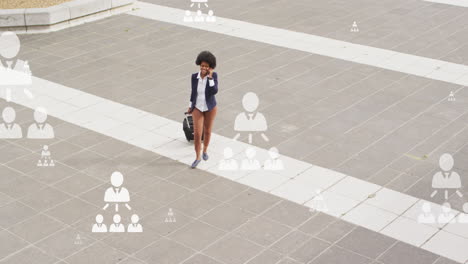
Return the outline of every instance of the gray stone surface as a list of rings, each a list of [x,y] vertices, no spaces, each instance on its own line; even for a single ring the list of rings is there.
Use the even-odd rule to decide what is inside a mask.
[[[454,153],[457,171],[465,172],[468,134],[466,107],[467,90],[453,85],[352,63],[127,15],[121,15],[48,34],[20,36],[22,43],[20,58],[29,60],[34,75],[178,121],[185,108],[189,92],[188,75],[198,70],[192,61],[201,49],[209,49],[218,56],[220,82],[219,109],[214,131],[226,137],[233,137],[232,120],[242,108],[240,101],[245,91],[255,91],[260,97],[260,108],[269,121],[270,144],[255,140],[260,147],[277,146],[282,154],[330,168],[425,199],[430,191],[426,184],[437,166],[438,155],[445,152]],[[32,166],[39,145],[33,142],[0,140],[0,262],[13,263],[35,259],[39,263],[113,263],[228,264],[232,263],[395,264],[438,264],[451,262],[436,255],[329,216],[311,213],[305,207],[201,171],[193,172],[184,165],[51,117],[58,138],[48,143],[59,163],[51,172]],[[221,8],[228,2],[212,2],[216,13],[272,25],[280,26],[296,14],[304,21],[289,21],[305,29],[313,22],[330,24],[315,29],[340,28],[333,13],[347,15],[350,3],[341,8],[325,1],[297,10],[298,1],[288,7],[284,1],[263,1],[230,3],[231,10]],[[132,205],[141,217],[145,233],[123,237],[90,233],[95,214],[101,210],[102,193],[109,184],[110,173],[117,169],[122,171],[132,195]],[[415,28],[421,27],[419,6],[443,14],[463,12],[439,5],[410,1],[406,7],[394,8],[374,20],[378,30],[378,23],[419,14],[405,30],[389,33],[386,45],[414,36]],[[17,121],[23,125],[31,123],[32,110],[13,105],[17,111]],[[395,6],[395,2],[368,3],[362,14]],[[441,98],[457,88],[457,102],[450,104]],[[169,208],[173,209],[177,222],[165,223]],[[272,20],[271,12],[279,10],[288,15]],[[75,245],[76,234],[82,236],[83,244]],[[363,44],[370,44],[370,36],[361,38]],[[348,27],[350,16],[339,22]],[[106,211],[105,218],[110,220],[112,213]],[[381,29],[375,34],[383,34],[389,29]],[[452,23],[443,28],[455,30]],[[1,100],[0,108],[10,105]],[[255,17],[255,12],[263,13],[264,17]],[[364,5],[359,1],[353,1],[353,5]],[[428,154],[426,159],[415,158]]]

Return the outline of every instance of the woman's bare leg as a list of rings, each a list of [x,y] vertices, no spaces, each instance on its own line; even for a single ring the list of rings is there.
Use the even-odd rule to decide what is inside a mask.
[[[194,143],[196,155],[196,159],[200,161],[201,149],[201,139],[203,131],[204,117],[204,113],[203,113],[196,108],[195,107],[192,113],[194,129]]]
[[[204,147],[203,152],[206,153],[207,153],[207,151],[210,141],[212,129],[215,117],[217,113],[217,106],[215,106],[211,111],[205,112],[203,113],[205,114],[204,121],[203,126],[204,124],[204,132],[203,130],[204,135],[204,139],[203,143]]]

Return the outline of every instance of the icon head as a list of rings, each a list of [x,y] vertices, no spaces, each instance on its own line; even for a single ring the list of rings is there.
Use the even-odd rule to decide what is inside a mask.
[[[116,171],[111,174],[111,182],[112,186],[116,187],[120,187],[123,183],[123,177],[122,173]]]
[[[468,214],[468,202],[466,202],[463,204],[463,208],[462,208],[464,213],[467,214]]]
[[[431,211],[431,206],[428,202],[424,202],[422,206],[422,211],[425,213],[430,213]]]
[[[190,16],[191,14],[190,10],[186,10],[185,12],[185,16]]]
[[[258,96],[254,93],[253,92],[249,92],[244,95],[242,100],[242,104],[244,108],[247,112],[253,112],[257,109],[259,104],[259,100]]]
[[[256,153],[255,149],[248,147],[250,148],[247,148],[245,152],[247,157],[250,159],[253,159],[255,157]]]
[[[16,114],[15,110],[11,107],[7,106],[9,107],[5,107],[2,113],[2,116],[5,123],[13,123],[16,118]]]
[[[198,10],[197,13],[198,16],[201,16],[202,15],[202,11],[200,10]]]
[[[43,148],[43,150],[47,151],[48,149],[48,145],[44,145]]]
[[[226,147],[223,152],[224,157],[225,159],[229,159],[233,157],[233,152],[231,148],[230,147]]]
[[[139,221],[139,216],[137,214],[133,214],[131,217],[131,221],[133,224],[137,224]]]
[[[20,48],[20,41],[18,37],[14,32],[6,31],[0,35],[0,56],[1,56],[6,59],[11,59],[15,57],[16,57],[19,52]]]
[[[442,154],[439,160],[439,164],[440,168],[444,171],[449,171],[453,168],[454,164],[454,160],[452,156],[453,155],[447,154],[449,153],[446,153]]]
[[[208,13],[209,16],[213,16],[214,14],[213,10],[209,10]]]
[[[121,222],[121,216],[119,214],[115,214],[113,217],[114,224],[115,222],[117,224]]]
[[[40,107],[39,107],[35,109],[34,114],[34,119],[36,123],[45,123],[45,122],[47,119],[47,112],[44,108]]]
[[[279,152],[277,148],[275,147],[271,147],[268,152],[270,156],[272,159],[276,159],[279,158]]]
[[[104,219],[102,215],[100,214],[96,215],[96,219],[95,217],[96,223],[102,224],[100,223],[103,223],[103,219]]]
[[[451,205],[447,202],[446,202],[442,204],[442,209],[443,213],[449,213],[451,210]]]

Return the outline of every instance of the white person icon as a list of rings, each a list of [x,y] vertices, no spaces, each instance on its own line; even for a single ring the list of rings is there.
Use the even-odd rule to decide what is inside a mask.
[[[123,176],[120,172],[116,171],[112,173],[111,177],[111,181],[112,187],[110,187],[105,191],[104,200],[107,204],[102,208],[105,210],[108,208],[111,203],[115,204],[115,211],[118,212],[119,208],[119,203],[124,203],[128,210],[131,210],[131,207],[127,204],[130,200],[130,196],[128,191],[126,188],[122,187],[123,181]]]
[[[2,116],[4,123],[0,123],[0,138],[5,139],[17,139],[22,138],[22,130],[20,126],[16,123],[14,122],[16,118],[16,114],[15,110],[11,107],[10,108],[9,106],[4,108],[2,112]]]
[[[269,141],[268,137],[262,132],[267,131],[267,123],[266,119],[263,114],[257,111],[259,104],[259,99],[257,95],[252,92],[248,92],[243,96],[242,103],[245,112],[239,113],[235,119],[234,130],[238,132],[233,139],[236,140],[240,137],[240,132],[247,132],[249,137],[248,139],[250,145],[252,142],[252,133],[256,132],[260,132],[262,137],[265,141]]]
[[[9,31],[6,31],[0,34],[0,85],[6,87],[6,97],[7,101],[10,101],[11,87],[17,86],[32,85],[32,78],[31,73],[28,62],[18,59],[17,56],[20,50],[20,41],[17,35],[13,32]],[[29,96],[32,94],[25,88],[25,93]]]
[[[47,112],[44,108],[40,107],[38,107],[34,112],[34,117],[35,123],[31,124],[28,128],[27,137],[31,139],[51,139],[55,137],[54,130],[52,126],[48,123],[46,122],[48,117]]]
[[[432,188],[435,189],[431,195],[433,198],[438,192],[438,190],[444,190],[444,197],[446,201],[448,198],[448,189],[456,190],[455,191],[460,198],[464,195],[457,189],[461,189],[461,180],[460,176],[456,171],[452,171],[454,164],[454,160],[451,154],[446,153],[442,154],[439,160],[439,164],[441,171],[437,172],[433,177],[432,182]]]

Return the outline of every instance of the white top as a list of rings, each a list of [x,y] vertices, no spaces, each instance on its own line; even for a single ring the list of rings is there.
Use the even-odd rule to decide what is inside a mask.
[[[202,112],[207,111],[208,111],[208,107],[206,103],[205,93],[207,81],[207,76],[203,77],[202,79],[201,76],[200,71],[197,76],[198,81],[197,90],[197,95],[195,107]],[[209,86],[212,87],[216,84],[215,83],[213,79],[209,79]]]

